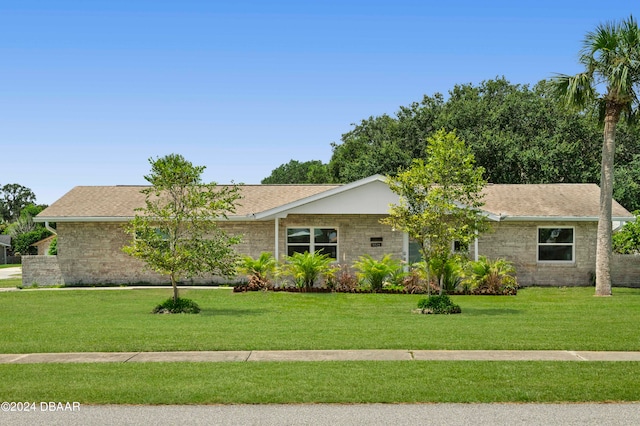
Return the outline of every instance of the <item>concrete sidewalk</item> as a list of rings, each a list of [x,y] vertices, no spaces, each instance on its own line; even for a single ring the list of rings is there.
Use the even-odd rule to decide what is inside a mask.
[[[470,351],[452,350],[294,350],[292,351],[195,351],[173,352],[108,352],[62,353],[4,354],[0,354],[0,364],[66,363],[151,362],[286,362],[317,361],[584,361],[640,361],[640,352],[612,352],[576,351],[497,351],[475,350]]]

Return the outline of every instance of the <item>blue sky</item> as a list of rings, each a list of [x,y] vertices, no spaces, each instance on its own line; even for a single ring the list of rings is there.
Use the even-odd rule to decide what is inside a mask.
[[[578,73],[577,54],[585,34],[600,23],[640,14],[635,1],[472,1],[356,0],[290,1],[140,0],[18,1],[0,0],[0,184],[18,183],[33,189],[39,203],[50,204],[76,185],[146,184],[143,176],[149,172],[148,158],[178,152],[195,164],[206,166],[205,181],[258,183],[276,167],[291,160],[330,160],[332,144],[362,119],[386,113],[392,115],[402,106],[438,92],[445,94],[456,84],[474,83],[504,75],[512,83],[533,84],[556,73]]]

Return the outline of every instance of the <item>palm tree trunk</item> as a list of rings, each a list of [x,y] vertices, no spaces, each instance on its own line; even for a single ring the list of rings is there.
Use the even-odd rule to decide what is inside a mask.
[[[602,153],[599,216],[597,235],[596,262],[596,283],[595,296],[610,296],[612,285],[610,268],[612,255],[612,209],[615,139],[616,127],[622,109],[616,104],[608,101],[604,124],[604,137]]]

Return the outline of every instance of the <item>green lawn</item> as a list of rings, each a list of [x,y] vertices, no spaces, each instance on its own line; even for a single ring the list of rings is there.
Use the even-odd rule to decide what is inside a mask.
[[[0,288],[15,288],[22,285],[22,279],[20,278],[11,278],[7,279],[1,279],[0,282]]]
[[[461,315],[441,316],[411,314],[421,296],[399,295],[264,293],[235,294],[228,290],[182,290],[182,294],[197,301],[204,310],[198,315],[150,315],[153,306],[170,295],[170,290],[25,290],[0,294],[0,353],[93,351],[237,350],[298,349],[553,349],[576,350],[640,350],[640,289],[615,289],[612,298],[595,298],[592,288],[528,288],[514,297],[468,296],[452,297],[464,310]],[[459,362],[405,361],[401,362],[335,362],[64,364],[0,365],[0,395],[7,401],[76,401],[87,404],[120,403],[137,404],[359,402],[463,402],[640,401],[640,362]]]
[[[447,316],[420,315],[411,313],[421,295],[352,294],[313,294],[264,292],[234,293],[227,289],[183,290],[182,295],[196,300],[203,309],[199,315],[154,315],[150,313],[154,305],[170,295],[169,289],[121,290],[41,290],[0,293],[3,308],[0,312],[0,353],[100,351],[257,350],[324,349],[457,349],[640,350],[640,289],[614,289],[614,296],[609,298],[593,297],[593,288],[531,288],[522,290],[517,296],[459,296],[451,298],[462,307],[462,314]]]
[[[19,267],[22,265],[20,264],[0,264],[0,269],[14,267]]]
[[[5,401],[75,401],[84,404],[179,404],[255,403],[346,403],[485,402],[640,401],[640,388],[637,383],[640,370],[640,363],[616,362],[445,362],[390,361],[386,362],[190,363],[81,364],[0,365],[0,394]]]

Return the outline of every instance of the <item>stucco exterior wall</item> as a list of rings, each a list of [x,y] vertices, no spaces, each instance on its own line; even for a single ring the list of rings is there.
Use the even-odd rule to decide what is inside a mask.
[[[516,268],[519,285],[527,286],[533,285],[548,286],[583,286],[590,285],[591,274],[595,272],[596,235],[597,222],[502,222],[492,224],[492,231],[480,235],[478,243],[478,251],[480,255],[493,259],[502,258],[513,262]],[[574,227],[575,255],[573,262],[537,262],[537,234],[539,226],[550,227]]]

